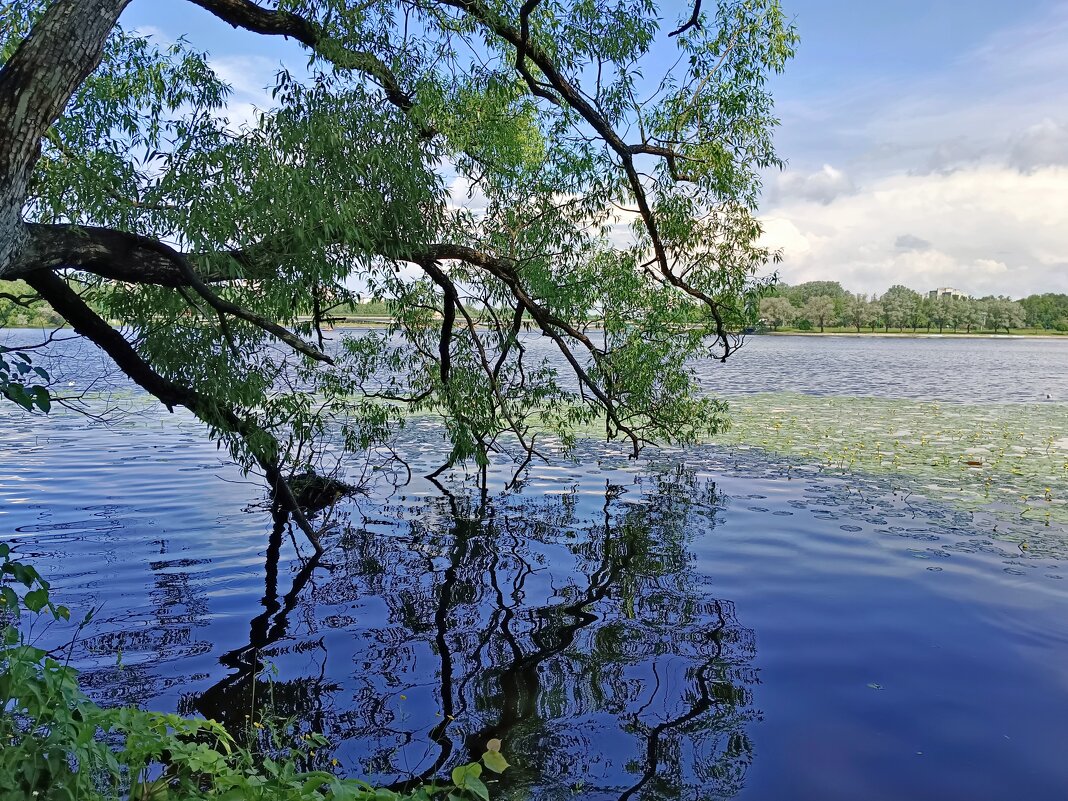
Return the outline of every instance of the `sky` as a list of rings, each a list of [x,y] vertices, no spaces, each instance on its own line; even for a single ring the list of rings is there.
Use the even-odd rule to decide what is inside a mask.
[[[1068,44],[1068,2],[917,1],[847,2],[839,0],[783,0],[802,37],[797,56],[772,86],[782,124],[775,141],[789,165],[780,173],[768,175],[762,210],[768,244],[783,250],[780,278],[788,283],[822,279],[837,280],[852,291],[880,292],[896,282],[921,290],[950,286],[976,296],[991,294],[1017,297],[1036,292],[1068,292]]]
[[[760,215],[765,227],[764,243],[783,252],[777,271],[782,281],[839,280],[850,291],[879,294],[897,282],[922,291],[947,285],[976,296],[1068,292],[1068,37],[1068,0],[867,0],[781,0],[801,37],[797,56],[771,84],[781,122],[775,138],[787,168],[767,174]],[[253,107],[268,104],[264,89],[279,63],[301,66],[306,61],[294,43],[232,30],[185,0],[133,0],[122,24],[171,40],[184,33],[195,46],[211,51],[214,68],[235,87],[230,111],[235,118],[251,118]],[[684,16],[682,0],[660,3],[669,22]]]

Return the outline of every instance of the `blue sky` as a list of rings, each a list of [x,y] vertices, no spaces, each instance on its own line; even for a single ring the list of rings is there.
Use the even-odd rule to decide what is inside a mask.
[[[881,292],[894,282],[923,289],[949,285],[976,295],[1068,291],[1068,44],[1068,0],[973,0],[849,2],[845,0],[783,0],[802,37],[798,55],[772,84],[782,125],[776,136],[780,153],[789,161],[785,171],[768,175],[762,211],[768,243],[784,251],[779,273],[786,282],[831,278],[856,291]],[[300,68],[305,58],[291,42],[234,31],[185,0],[133,0],[122,23],[172,39],[183,33],[197,46],[210,51],[219,72],[235,86],[234,109],[239,116],[266,102],[262,90],[279,62]],[[682,16],[686,2],[661,3],[669,22]]]

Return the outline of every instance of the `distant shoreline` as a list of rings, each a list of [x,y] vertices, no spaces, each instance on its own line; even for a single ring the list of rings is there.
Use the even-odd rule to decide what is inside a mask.
[[[919,331],[913,332],[861,331],[836,331],[764,330],[750,333],[744,336],[846,337],[859,338],[867,337],[919,339],[1038,339],[1061,340],[1068,339],[1068,332],[1047,331],[1039,332],[1019,331],[1009,334],[986,332],[946,332],[940,333]],[[338,330],[363,328],[374,329],[388,327],[394,323],[394,319],[382,317],[370,317],[339,320],[323,326],[325,330]],[[34,330],[71,329],[68,324],[57,326],[38,326],[32,325],[0,326],[0,331],[9,330]]]
[[[804,331],[796,330],[776,331],[767,330],[745,335],[749,336],[762,336],[851,337],[920,338],[1001,339],[1068,339],[1068,332],[1047,331],[1043,332],[1016,332],[1009,334],[986,332],[945,332],[941,333],[920,331],[914,332],[856,331]],[[374,328],[387,326],[393,323],[393,319],[381,317],[370,317],[365,319],[353,318],[335,322],[330,327],[334,329],[363,328]]]
[[[958,332],[929,333],[921,331],[915,332],[894,332],[878,331],[874,332],[866,331],[862,332],[848,331],[810,331],[790,330],[788,331],[763,331],[751,335],[822,337],[853,337],[857,338],[870,337],[901,338],[949,338],[972,339],[1063,339],[1068,336],[1068,332],[1016,332],[1009,334],[986,332],[976,332],[972,333]]]

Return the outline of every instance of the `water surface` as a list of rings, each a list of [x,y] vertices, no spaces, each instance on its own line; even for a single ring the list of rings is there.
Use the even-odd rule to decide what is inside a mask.
[[[573,459],[535,467],[519,490],[502,493],[505,474],[493,475],[486,493],[455,477],[439,486],[420,479],[392,493],[384,487],[336,511],[325,566],[303,570],[286,529],[274,525],[259,489],[226,464],[195,422],[180,414],[141,415],[106,427],[64,412],[31,423],[0,406],[7,436],[0,446],[0,525],[7,540],[52,579],[56,596],[72,607],[102,606],[73,655],[95,698],[212,716],[238,728],[270,698],[276,710],[330,736],[340,770],[390,784],[433,775],[479,753],[487,738],[500,737],[513,768],[493,791],[502,798],[979,799],[1061,799],[1068,784],[1068,715],[1068,564],[992,538],[973,513],[899,492],[888,476],[829,474],[803,462],[716,445],[656,452],[634,463],[610,446],[584,443]],[[418,420],[404,440],[418,475],[438,465],[445,455],[440,431],[431,420]],[[781,368],[780,384],[805,371],[787,338],[766,338],[750,352]],[[1044,537],[1068,535],[1063,529],[1022,521]]]

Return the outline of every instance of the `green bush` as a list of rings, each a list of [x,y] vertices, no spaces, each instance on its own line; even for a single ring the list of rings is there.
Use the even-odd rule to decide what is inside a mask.
[[[428,801],[489,801],[480,763],[455,767],[450,782],[425,784],[407,796],[323,771],[302,771],[296,766],[311,764],[315,751],[328,743],[315,734],[268,756],[239,745],[218,722],[123,707],[106,709],[95,704],[80,688],[77,671],[44,650],[27,643],[27,622],[41,616],[57,621],[70,621],[70,610],[52,603],[48,584],[32,566],[13,560],[9,546],[0,542],[0,622],[3,636],[0,651],[0,799],[37,799],[41,801],[171,801],[205,799],[224,801]],[[499,751],[499,741],[491,741],[481,763],[498,774],[509,766]],[[78,626],[89,623],[89,615]]]

